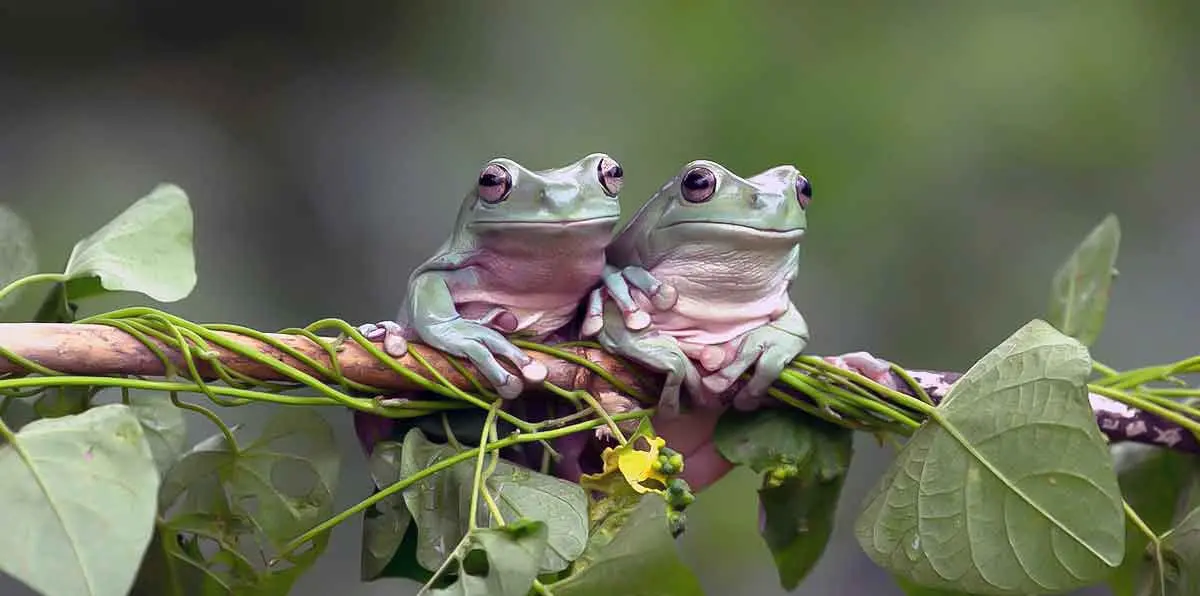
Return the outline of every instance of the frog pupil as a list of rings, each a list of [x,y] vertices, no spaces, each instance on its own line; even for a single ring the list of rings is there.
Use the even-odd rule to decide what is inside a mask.
[[[711,185],[712,181],[710,177],[704,172],[695,170],[688,173],[685,177],[683,182],[685,187],[691,190],[699,190],[707,188]]]
[[[480,178],[480,184],[483,186],[488,186],[488,187],[500,185],[501,182],[499,176],[490,172],[488,172],[483,174]]]
[[[812,188],[810,183],[807,179],[801,178],[798,182],[799,191],[801,195],[806,196],[804,197],[812,198]]]

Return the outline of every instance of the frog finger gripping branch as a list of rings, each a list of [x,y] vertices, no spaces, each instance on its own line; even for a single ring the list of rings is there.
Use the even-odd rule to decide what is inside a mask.
[[[598,283],[605,264],[604,249],[620,216],[618,194],[623,182],[622,166],[605,154],[593,153],[571,164],[551,170],[532,171],[509,159],[497,158],[487,163],[460,207],[454,231],[433,256],[417,267],[410,277],[407,294],[397,320],[364,325],[359,330],[371,340],[383,339],[385,350],[395,358],[407,352],[407,341],[419,341],[448,353],[468,359],[501,396],[511,399],[521,393],[527,383],[541,383],[547,370],[505,338],[516,333],[533,341],[548,341],[572,324],[582,298]],[[518,366],[524,379],[518,378],[500,365],[497,356]]]
[[[685,387],[698,407],[710,406],[753,366],[752,377],[738,392],[734,403],[747,404],[766,390],[788,363],[805,348],[809,335],[807,324],[790,299],[787,289],[797,273],[800,243],[806,229],[806,209],[813,195],[808,180],[793,166],[778,166],[750,178],[741,178],[715,162],[700,160],[688,164],[644,205],[608,247],[603,301],[599,291],[592,294],[589,312],[596,314],[602,300],[603,320],[598,326],[594,318],[584,327],[607,349],[668,375],[660,399],[660,412],[668,415],[679,410],[681,388]],[[643,279],[631,296],[639,310],[651,313],[644,325],[628,324],[630,308],[611,296],[613,288],[624,289],[623,280]]]

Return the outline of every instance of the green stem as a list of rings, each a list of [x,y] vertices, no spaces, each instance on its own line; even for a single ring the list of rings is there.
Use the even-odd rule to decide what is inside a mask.
[[[1166,584],[1165,579],[1165,568],[1162,556],[1162,543],[1159,537],[1137,513],[1129,503],[1123,499],[1123,507],[1127,516],[1134,525],[1147,539],[1153,547],[1155,561],[1159,577],[1159,586],[1165,588]]]
[[[499,402],[494,402],[489,411],[484,423],[479,442],[479,446],[473,478],[474,489],[470,503],[468,525],[469,531],[475,530],[478,526],[478,503],[480,492],[486,490],[483,484],[483,465],[487,451],[486,446],[499,409]]]
[[[441,460],[430,466],[383,489],[351,507],[312,528],[286,545],[271,563],[274,564],[313,538],[396,493],[402,491],[417,482],[478,455],[480,448],[476,447]],[[603,420],[592,420],[565,427],[525,434],[516,433],[498,441],[490,442],[487,446],[486,451],[497,451],[518,444],[543,440],[549,440],[592,429],[603,424]],[[646,411],[620,413],[611,418],[617,421],[646,417]]]
[[[176,392],[170,392],[170,401],[178,408],[191,411],[199,414],[209,419],[219,430],[224,437],[229,447],[230,452],[235,455],[241,452],[234,435],[232,429],[221,420],[214,412],[197,404],[193,404],[180,400]]]
[[[0,290],[0,300],[2,300],[10,294],[20,288],[31,284],[47,282],[66,282],[67,276],[61,273],[42,273],[31,275],[15,280]]]
[[[1190,418],[1181,415],[1173,411],[1148,400],[1108,387],[1103,386],[1089,385],[1089,391],[1099,394],[1137,409],[1149,412],[1171,421],[1195,434],[1200,434],[1200,424]]]

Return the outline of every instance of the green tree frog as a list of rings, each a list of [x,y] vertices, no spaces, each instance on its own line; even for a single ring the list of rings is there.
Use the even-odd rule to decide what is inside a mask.
[[[605,264],[605,250],[620,215],[618,195],[623,183],[623,168],[607,154],[593,153],[570,165],[534,172],[509,159],[497,158],[487,163],[460,207],[454,231],[437,252],[410,275],[406,297],[397,320],[362,325],[359,332],[373,341],[383,340],[385,351],[396,358],[407,352],[407,341],[418,341],[470,361],[503,398],[513,398],[522,392],[525,383],[541,383],[548,371],[506,338],[516,334],[532,341],[552,341],[573,334],[578,324],[579,305],[600,280]],[[500,365],[497,355],[520,368],[521,380]]]
[[[590,293],[582,327],[584,335],[595,335],[604,348],[668,375],[660,397],[660,412],[669,415],[679,411],[681,387],[686,389],[697,407],[720,405],[717,399],[754,365],[754,372],[732,401],[738,407],[750,407],[807,344],[810,330],[789,296],[789,285],[797,274],[801,242],[806,230],[806,210],[813,195],[810,183],[793,165],[778,166],[746,179],[711,161],[699,160],[688,164],[638,211],[608,247],[603,287]]]

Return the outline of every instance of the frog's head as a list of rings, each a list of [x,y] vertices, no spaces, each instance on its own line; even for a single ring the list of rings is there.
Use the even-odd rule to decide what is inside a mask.
[[[697,160],[688,164],[650,200],[659,212],[655,226],[655,234],[672,243],[718,239],[757,245],[775,243],[796,244],[806,231],[806,209],[811,199],[812,192],[810,183],[795,167],[788,165],[777,166],[749,178],[741,178],[719,164],[706,160]]]
[[[465,199],[462,213],[466,226],[477,232],[494,232],[518,229],[524,231],[566,231],[580,228],[599,229],[610,234],[620,215],[619,192],[623,183],[623,169],[613,158],[601,153],[593,153],[569,165],[549,170],[531,171],[511,159],[499,158],[491,160],[482,168],[475,186]]]

